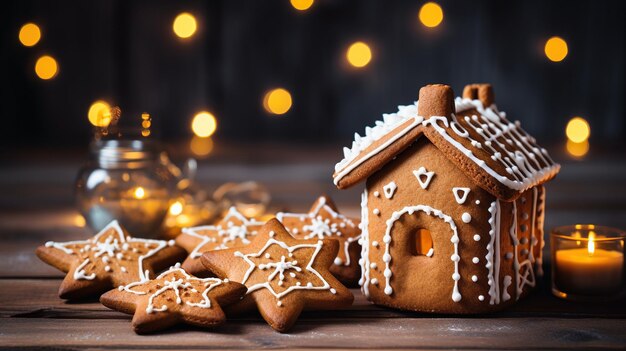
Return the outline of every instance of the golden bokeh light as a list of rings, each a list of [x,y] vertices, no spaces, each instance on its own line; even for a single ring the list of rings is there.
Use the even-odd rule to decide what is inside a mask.
[[[559,62],[565,59],[568,54],[568,46],[565,40],[559,37],[555,36],[550,38],[546,43],[544,49],[547,58],[551,61],[555,62]]]
[[[579,143],[574,142],[570,140],[567,140],[566,147],[566,151],[572,156],[577,158],[581,158],[586,155],[589,151],[590,146],[589,145],[589,141],[587,140],[584,141]]]
[[[418,16],[421,23],[425,26],[431,28],[437,27],[443,20],[444,14],[443,16],[443,11],[440,5],[434,2],[428,2],[421,7]]]
[[[151,132],[149,129],[144,129],[141,131],[141,135],[144,137],[146,137],[150,136]]]
[[[134,197],[138,199],[143,199],[145,196],[145,191],[143,187],[136,187],[133,193]]]
[[[286,114],[290,109],[292,105],[292,98],[290,92],[283,88],[276,88],[267,92],[264,97],[263,102],[263,106],[267,112],[278,115]]]
[[[292,6],[296,9],[300,11],[304,11],[309,9],[314,3],[314,0],[290,0]]]
[[[197,22],[195,18],[192,14],[184,12],[178,15],[175,19],[173,23],[173,30],[176,35],[181,38],[185,39],[190,37],[194,35],[197,29]]]
[[[589,138],[590,134],[590,127],[588,122],[584,118],[576,116],[570,120],[567,124],[565,132],[568,139],[575,143],[581,143],[585,141]]]
[[[192,121],[191,127],[194,134],[199,137],[205,138],[209,137],[215,133],[217,126],[217,122],[215,117],[210,113],[206,111],[201,111],[195,115]]]
[[[52,57],[48,55],[44,55],[37,60],[35,66],[35,71],[38,77],[43,80],[48,80],[53,78],[57,75],[58,71],[58,65],[56,60]]]
[[[82,215],[78,214],[74,217],[74,225],[81,228],[85,227],[86,223],[86,221],[84,217]]]
[[[169,211],[170,214],[176,216],[181,214],[183,210],[183,205],[181,201],[176,201],[170,206]]]
[[[41,32],[39,26],[33,23],[27,23],[20,28],[19,35],[19,40],[23,45],[27,47],[31,47],[35,45],[40,41],[41,37]]]
[[[366,43],[358,41],[352,44],[348,49],[346,53],[346,57],[349,63],[353,66],[359,68],[366,66],[370,62],[372,58],[372,53],[370,47]]]
[[[91,105],[88,111],[88,119],[91,124],[97,127],[107,127],[110,123],[112,118],[111,111],[111,106],[107,102],[102,100],[98,100]]]
[[[194,136],[190,142],[190,149],[195,156],[199,157],[203,157],[209,155],[213,149],[214,146],[212,138],[205,138]]]

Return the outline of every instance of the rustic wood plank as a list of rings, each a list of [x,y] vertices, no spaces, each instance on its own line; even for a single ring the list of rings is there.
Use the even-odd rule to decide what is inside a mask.
[[[435,318],[421,319],[374,319],[366,318],[355,322],[341,319],[327,319],[300,321],[289,334],[278,334],[261,321],[232,321],[212,331],[206,331],[183,327],[160,334],[145,336],[134,335],[127,319],[92,320],[68,319],[61,320],[16,318],[12,319],[0,319],[1,329],[0,347],[58,347],[135,348],[139,349],[152,348],[168,349],[173,348],[243,348],[247,349],[270,348],[366,348],[370,349],[403,348],[432,349],[436,348],[479,349],[534,349],[563,348],[567,349],[620,348],[626,344],[626,321],[606,319],[571,319],[557,320],[549,318],[521,319],[497,318],[464,320]]]
[[[96,297],[90,301],[73,302],[69,303],[58,298],[57,290],[60,283],[60,279],[0,279],[0,317],[61,318],[97,319],[102,318],[126,318],[121,314],[109,310],[97,302]],[[567,318],[599,317],[604,318],[626,318],[626,304],[613,302],[597,303],[574,303],[562,300],[552,296],[546,287],[541,286],[539,290],[509,310],[497,313],[491,316],[498,318],[558,317]],[[434,316],[426,314],[406,312],[376,306],[370,303],[358,289],[351,289],[355,297],[355,303],[348,309],[325,312],[308,312],[303,315],[301,319],[338,318],[350,318],[356,320],[364,318],[428,318]],[[250,319],[250,315],[236,318]],[[455,317],[461,319],[466,317]]]

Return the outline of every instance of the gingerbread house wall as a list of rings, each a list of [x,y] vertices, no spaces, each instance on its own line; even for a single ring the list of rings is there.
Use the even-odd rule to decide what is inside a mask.
[[[474,313],[500,309],[514,302],[519,297],[512,288],[500,289],[511,279],[510,287],[519,275],[515,275],[515,256],[508,260],[503,256],[515,251],[525,268],[527,256],[539,257],[541,241],[530,239],[530,235],[539,233],[537,225],[541,216],[523,216],[533,211],[531,200],[522,203],[522,197],[514,204],[501,202],[475,184],[424,137],[423,137],[368,179],[362,201],[363,250],[361,264],[362,272],[361,283],[363,292],[375,303],[410,310],[449,313]],[[429,229],[433,242],[432,256],[415,255],[410,248],[415,240],[414,232],[419,228]],[[513,236],[503,234],[515,224],[514,234],[523,233],[518,239],[528,235],[527,243],[513,247]],[[543,191],[537,187],[535,213],[540,207]],[[520,230],[521,225],[530,226],[531,221],[533,230]],[[513,295],[508,298],[501,297],[503,290]],[[422,169],[422,184],[415,175]],[[514,221],[513,207],[519,209]],[[430,171],[433,176],[427,181]],[[524,293],[529,289],[521,288]],[[452,192],[458,190],[457,196]]]

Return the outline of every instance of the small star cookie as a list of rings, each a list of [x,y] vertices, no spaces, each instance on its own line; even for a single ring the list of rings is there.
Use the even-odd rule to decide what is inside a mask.
[[[221,306],[238,301],[246,293],[246,287],[242,284],[216,278],[198,278],[188,274],[178,264],[153,279],[121,286],[102,295],[99,301],[106,307],[128,314],[133,314],[132,327],[136,333],[141,334],[153,332],[165,329],[179,323],[184,323],[201,327],[210,327],[218,325],[224,322],[226,318]]]
[[[257,234],[258,230],[264,223],[253,219],[249,219],[239,212],[235,207],[231,207],[225,217],[215,225],[192,227],[182,229],[182,233],[176,238],[176,243],[190,254],[181,266],[191,274],[198,276],[206,276],[210,274],[202,264],[200,260],[201,254],[207,251],[223,249],[242,246],[249,244],[252,237]]]
[[[59,296],[64,299],[77,299],[99,294],[112,288],[138,281],[148,280],[150,274],[175,263],[184,256],[184,252],[181,248],[174,246],[174,241],[169,241],[134,238],[130,237],[117,221],[113,221],[92,238],[84,240],[65,242],[48,242],[43,246],[37,247],[36,254],[40,259],[64,272],[68,273],[59,288]]]
[[[271,327],[280,332],[289,330],[303,310],[331,310],[351,305],[354,297],[351,292],[336,279],[328,270],[338,252],[338,241],[331,239],[298,240],[291,236],[278,220],[272,218],[260,230],[251,243],[244,247],[212,251],[203,254],[202,263],[211,271],[221,278],[240,282],[247,286],[248,290],[242,301],[233,306],[235,310],[248,310],[257,307],[263,317]]]
[[[339,242],[339,250],[337,255],[330,270],[341,282],[349,286],[357,285],[360,275],[360,267],[359,262],[361,248],[358,242],[360,238],[361,232],[359,228],[359,221],[355,221],[338,213],[337,208],[329,197],[321,196],[313,205],[308,213],[278,213],[276,217],[295,238],[302,239],[310,239],[315,238],[322,239],[327,237],[335,239]]]

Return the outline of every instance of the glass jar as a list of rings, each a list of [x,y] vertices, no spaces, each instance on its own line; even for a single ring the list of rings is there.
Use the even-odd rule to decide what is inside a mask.
[[[162,223],[167,213],[176,183],[176,177],[161,159],[158,147],[150,141],[138,140],[98,140],[91,144],[91,160],[80,170],[76,183],[76,197],[79,210],[92,230],[99,231],[111,221],[117,219],[133,236],[148,237],[156,237],[160,235]]]
[[[590,301],[615,299],[620,298],[624,295],[626,274],[624,256],[625,252],[624,243],[626,239],[626,233],[618,229],[590,224],[576,224],[578,225],[565,226],[554,228],[551,232],[552,286],[553,294],[564,299]]]

